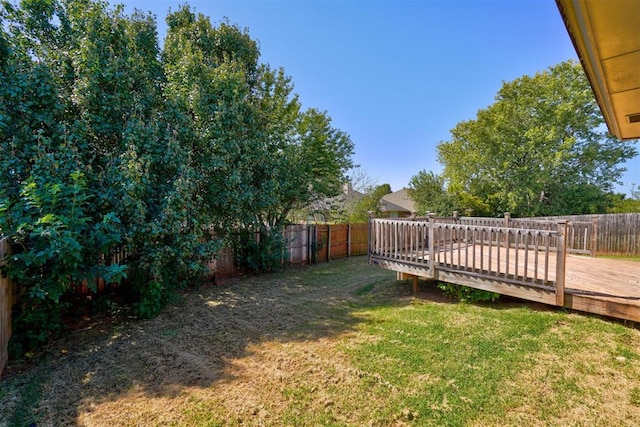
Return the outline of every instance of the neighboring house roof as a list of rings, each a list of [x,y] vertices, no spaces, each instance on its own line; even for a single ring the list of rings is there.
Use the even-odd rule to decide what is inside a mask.
[[[634,0],[603,1],[597,0],[556,0],[559,10],[597,99],[610,132],[620,139],[640,138],[640,1]]]
[[[403,188],[404,189],[386,195],[381,198],[379,204],[381,211],[386,212],[391,212],[395,211],[400,212],[408,212],[410,213],[415,212],[415,204],[411,199],[407,190]]]

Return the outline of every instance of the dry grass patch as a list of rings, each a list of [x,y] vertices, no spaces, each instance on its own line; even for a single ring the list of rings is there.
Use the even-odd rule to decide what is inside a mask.
[[[258,277],[247,277],[229,280],[220,287],[205,287],[183,295],[181,303],[170,307],[155,319],[143,321],[124,319],[110,323],[95,323],[82,330],[77,330],[53,345],[40,362],[21,372],[15,362],[9,369],[10,375],[0,383],[0,425],[26,425],[34,421],[39,425],[150,425],[183,424],[202,408],[213,415],[206,424],[234,424],[247,415],[264,414],[260,406],[269,407],[274,414],[285,399],[272,391],[282,389],[283,373],[303,373],[305,377],[319,368],[312,354],[337,356],[334,350],[320,351],[323,345],[349,331],[361,320],[352,313],[352,306],[370,298],[371,291],[357,296],[357,290],[364,286],[394,283],[394,273],[369,266],[360,258]],[[305,382],[301,379],[288,385],[289,393],[303,394]],[[334,365],[331,358],[325,365]]]
[[[205,287],[183,295],[182,303],[172,306],[154,320],[99,323],[72,333],[52,346],[40,362],[19,372],[17,364],[11,367],[9,376],[0,382],[0,425],[79,426],[220,426],[261,425],[274,426],[533,425],[640,425],[640,331],[611,321],[559,311],[539,311],[515,302],[477,305],[451,303],[434,287],[423,286],[419,295],[412,296],[410,283],[394,281],[394,273],[368,266],[362,257],[265,276],[233,279],[219,287]]]

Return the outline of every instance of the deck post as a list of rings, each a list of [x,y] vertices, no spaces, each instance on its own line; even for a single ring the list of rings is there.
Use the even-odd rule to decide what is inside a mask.
[[[566,240],[567,224],[567,220],[560,220],[557,222],[558,242],[556,266],[556,283],[555,287],[556,299],[556,305],[560,306],[564,306],[565,288],[566,266],[567,244]]]
[[[435,273],[435,213],[430,212],[428,215],[428,224],[429,228],[428,235],[428,243],[429,251],[428,249],[429,267],[429,276],[432,280],[436,278]]]
[[[368,262],[371,266],[371,259],[373,250],[373,246],[374,244],[373,240],[374,232],[373,234],[374,220],[373,222],[375,212],[372,210],[368,212],[368,247],[367,256]]]
[[[511,213],[509,212],[505,212],[504,215],[504,227],[506,228],[510,228],[511,218]],[[505,236],[504,247],[508,250],[510,246],[510,236],[508,232],[505,232]]]
[[[597,248],[598,232],[598,228],[600,216],[596,216],[592,221],[592,226],[591,247],[591,254],[590,252],[591,257],[595,257],[596,256]]]

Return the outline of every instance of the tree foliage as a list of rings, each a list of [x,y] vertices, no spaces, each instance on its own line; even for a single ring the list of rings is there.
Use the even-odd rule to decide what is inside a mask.
[[[96,277],[115,282],[127,275],[136,290],[138,315],[148,317],[157,314],[175,289],[200,279],[224,240],[233,242],[239,228],[255,244],[254,232],[263,234],[256,260],[275,250],[277,231],[292,209],[315,199],[338,194],[354,147],[347,134],[332,127],[328,114],[312,109],[303,111],[290,79],[283,71],[259,63],[259,45],[244,31],[224,20],[217,26],[185,5],[167,16],[168,32],[160,51],[155,18],[139,12],[126,16],[121,6],[113,8],[99,0],[26,0],[19,3],[0,2],[0,164],[0,234],[10,237],[14,251],[7,270],[21,287],[20,313],[14,324],[33,333],[15,337],[26,348],[47,338],[60,327],[61,297],[72,286],[86,280],[91,285]],[[114,252],[126,247],[127,259],[115,263]]]
[[[627,195],[620,193],[612,195],[613,203],[612,201],[612,206],[608,209],[608,213],[631,213],[640,212],[640,188],[636,187],[635,183],[632,183],[628,198]]]
[[[443,176],[449,183],[448,190],[456,195],[473,213],[497,215],[508,210],[517,216],[536,216],[604,212],[610,203],[610,192],[624,170],[619,164],[637,154],[631,143],[617,141],[603,129],[603,119],[585,75],[579,64],[567,60],[533,76],[525,76],[504,84],[498,93],[494,104],[478,112],[476,119],[458,123],[451,133],[451,140],[438,144],[438,159],[444,166]]]
[[[445,178],[441,175],[423,170],[411,178],[409,185],[408,192],[415,204],[418,214],[423,215],[429,212],[434,213],[438,216],[450,216],[455,211],[461,209],[461,204],[454,193],[450,193],[447,189],[447,184]]]

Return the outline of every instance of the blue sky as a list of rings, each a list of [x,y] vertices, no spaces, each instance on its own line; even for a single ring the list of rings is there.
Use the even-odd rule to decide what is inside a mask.
[[[386,1],[377,0],[307,1],[244,0],[228,1],[203,0],[187,2],[198,12],[208,16],[214,24],[225,17],[242,28],[247,28],[252,38],[259,41],[263,62],[275,67],[283,67],[292,78],[303,105],[328,111],[334,126],[348,133],[355,144],[354,162],[380,183],[389,183],[394,191],[408,185],[409,179],[423,169],[441,172],[441,167],[436,158],[436,143],[449,139],[449,130],[461,121],[475,118],[476,111],[491,105],[502,83],[527,74],[531,75],[559,62],[578,58],[553,0],[465,1],[460,0]],[[161,40],[166,30],[165,16],[185,1],[179,0],[123,0],[129,11],[135,8],[156,14]],[[627,192],[632,182],[640,184],[640,156],[624,165],[630,170],[623,176],[624,184],[617,190]]]

